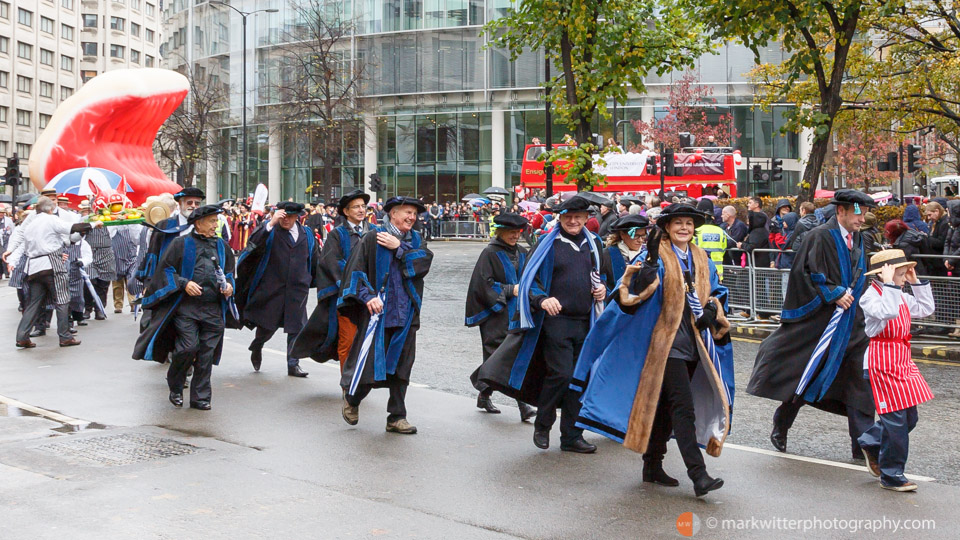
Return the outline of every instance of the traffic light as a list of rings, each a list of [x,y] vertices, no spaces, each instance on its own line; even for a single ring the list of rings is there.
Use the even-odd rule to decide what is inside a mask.
[[[679,172],[675,168],[675,158],[674,149],[669,148],[663,151],[663,155],[662,166],[665,176],[680,176]]]
[[[657,174],[657,157],[652,155],[647,157],[645,168],[647,174],[652,175]]]
[[[384,190],[385,188],[379,175],[376,172],[369,175],[370,181],[369,187],[369,191],[374,192],[379,192]]]
[[[921,169],[918,163],[921,158],[920,153],[923,148],[919,145],[908,145],[907,149],[908,153],[908,163],[907,172],[912,173],[917,171]]]
[[[762,181],[762,166],[759,164],[754,164],[752,167],[752,178],[754,182],[758,183]]]
[[[773,159],[772,162],[771,179],[774,181],[779,181],[783,179],[783,159]]]
[[[885,171],[894,172],[898,170],[898,156],[896,152],[888,152],[885,160],[878,161],[878,171]]]
[[[4,176],[4,181],[6,185],[19,185],[21,177],[19,166],[19,159],[15,153],[12,158],[8,158],[6,172]]]

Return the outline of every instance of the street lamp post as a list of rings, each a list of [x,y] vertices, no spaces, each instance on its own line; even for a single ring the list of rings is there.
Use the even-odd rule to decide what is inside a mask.
[[[245,193],[247,192],[248,170],[247,112],[246,104],[247,90],[246,86],[247,80],[247,46],[246,42],[247,34],[247,17],[260,12],[271,13],[275,13],[279,11],[277,8],[261,9],[248,12],[244,12],[225,2],[217,0],[209,2],[230,8],[242,17],[242,185]]]

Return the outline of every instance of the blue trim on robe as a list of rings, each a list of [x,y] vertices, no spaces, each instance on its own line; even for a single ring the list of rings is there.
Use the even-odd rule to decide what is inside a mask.
[[[847,247],[839,229],[830,229],[833,238],[841,270],[841,285],[836,288],[841,290],[841,294],[835,297],[839,298],[849,288],[854,298],[852,309],[845,310],[838,323],[836,331],[831,342],[829,352],[824,359],[820,371],[804,392],[803,398],[809,402],[816,402],[823,398],[829,389],[839,370],[850,339],[859,301],[864,289],[866,260],[861,237],[860,248],[860,258],[853,264],[851,260],[851,252]],[[851,283],[855,270],[859,276],[856,283]],[[821,285],[821,289],[827,288]]]
[[[519,280],[517,271],[509,257],[504,251],[498,251],[496,254],[501,263],[504,271],[505,281],[504,283],[495,282],[491,287],[498,295],[503,294],[504,285],[510,286],[519,284]],[[498,313],[503,310],[504,304],[498,303],[470,317],[465,317],[465,326],[474,326],[482,322],[494,313]],[[508,325],[512,322],[517,308],[517,296],[507,299],[506,305],[508,312]],[[518,265],[520,273],[524,270],[526,255],[523,253],[518,253]]]
[[[180,277],[190,280],[192,278],[195,267],[196,251],[196,244],[192,237],[188,236],[184,238],[184,243],[180,273]],[[157,328],[160,329],[164,327],[169,319],[175,312],[177,307],[182,299],[182,292],[181,292],[165,315],[161,323]],[[153,360],[153,351],[156,339],[160,335],[159,331],[154,334],[150,341],[144,356],[144,360]],[[167,289],[173,282],[174,290],[178,289],[173,281],[173,275],[174,272],[172,267],[168,267],[165,271],[168,279],[168,284],[162,289]],[[143,307],[148,307],[148,304]]]
[[[616,244],[607,248],[611,261],[611,266],[613,274],[613,280],[614,284],[619,282],[625,272],[627,264],[617,244]]]

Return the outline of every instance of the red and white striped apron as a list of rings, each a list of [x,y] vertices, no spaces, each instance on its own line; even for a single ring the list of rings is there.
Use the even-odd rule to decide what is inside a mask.
[[[911,320],[910,310],[905,302],[901,302],[898,318],[888,321],[882,332],[871,339],[868,352],[868,366],[870,382],[878,414],[899,411],[922,403],[934,398],[931,390],[911,358],[910,334]],[[873,286],[877,293],[882,295],[884,288],[874,283]]]

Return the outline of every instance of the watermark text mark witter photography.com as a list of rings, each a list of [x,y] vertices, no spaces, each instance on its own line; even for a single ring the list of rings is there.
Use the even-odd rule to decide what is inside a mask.
[[[709,517],[702,520],[693,512],[685,512],[678,517],[676,523],[677,531],[683,536],[692,537],[702,530],[737,531],[796,531],[800,532],[837,531],[852,533],[865,532],[898,532],[932,530],[936,530],[936,522],[932,519],[914,519],[890,518],[885,516],[867,519],[821,518],[817,517],[803,518],[759,517],[753,516],[748,518],[728,519]]]

